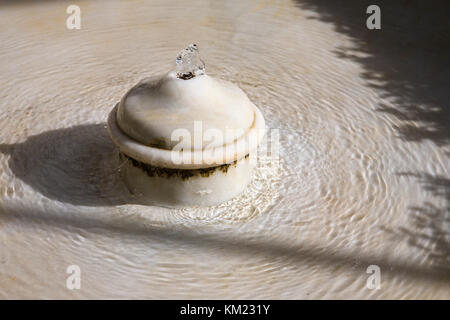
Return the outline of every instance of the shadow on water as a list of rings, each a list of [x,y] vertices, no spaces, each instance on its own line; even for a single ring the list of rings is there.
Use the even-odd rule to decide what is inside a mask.
[[[104,124],[92,124],[50,131],[30,137],[23,143],[0,145],[0,151],[10,156],[9,166],[16,176],[48,198],[76,205],[99,206],[110,206],[130,203],[130,197],[126,189],[118,179],[116,169],[120,164]],[[376,264],[381,267],[385,275],[450,283],[450,273],[442,269],[430,269],[395,260],[391,260],[383,256],[370,255],[360,252],[343,252],[339,250],[313,247],[303,244],[297,246],[261,238],[230,237],[221,233],[212,234],[202,234],[181,226],[157,227],[141,223],[133,219],[102,219],[93,215],[59,214],[37,210],[16,212],[4,208],[0,213],[0,222],[16,222],[25,227],[34,228],[39,225],[73,231],[74,227],[90,232],[111,236],[116,235],[130,237],[136,237],[147,242],[169,241],[177,244],[190,245],[200,249],[211,249],[229,254],[257,255],[270,256],[275,259],[285,259],[290,263],[302,265],[320,265],[326,268],[333,268],[337,265],[359,271],[363,280],[367,278],[366,269],[368,265]]]
[[[314,18],[332,24],[336,31],[349,37],[352,41],[351,47],[338,47],[335,52],[337,56],[357,62],[363,69],[362,77],[366,80],[368,85],[376,90],[385,101],[378,106],[378,111],[394,116],[396,120],[399,137],[407,141],[417,141],[430,140],[439,145],[450,145],[450,97],[449,93],[450,83],[450,2],[442,0],[438,1],[402,0],[397,1],[381,0],[376,1],[358,0],[297,0],[296,5],[301,9],[305,9],[315,12]],[[370,30],[366,28],[367,7],[372,4],[377,4],[381,10],[381,30]]]
[[[253,236],[249,238],[244,235],[231,235],[221,232],[216,232],[212,234],[203,234],[183,226],[154,226],[138,222],[131,218],[123,219],[108,219],[100,220],[90,215],[81,219],[75,215],[58,215],[45,212],[22,212],[18,214],[5,210],[0,212],[0,222],[18,222],[24,227],[35,229],[37,225],[56,228],[73,232],[73,228],[79,228],[85,231],[112,237],[132,237],[146,242],[150,245],[163,241],[168,241],[174,245],[191,246],[198,250],[208,249],[226,255],[242,255],[250,257],[260,256],[265,258],[282,259],[293,265],[321,267],[326,269],[335,270],[336,266],[344,267],[355,272],[364,284],[367,278],[366,268],[370,265],[378,265],[386,277],[392,276],[398,279],[423,280],[439,283],[450,283],[450,273],[445,270],[433,268],[428,268],[409,262],[390,259],[383,255],[369,254],[358,251],[344,251],[333,248],[319,248],[304,243],[300,245],[278,240],[268,239]]]
[[[117,170],[120,165],[115,148],[108,134],[105,124],[90,124],[49,131],[29,137],[23,143],[11,144],[0,144],[0,152],[9,156],[8,164],[14,175],[28,185],[48,198],[75,205],[90,206],[113,206],[131,202],[131,196],[124,196],[129,194],[127,190],[118,177]]]
[[[409,216],[410,222],[407,227],[401,227],[398,231],[394,232],[398,239],[406,239],[410,245],[420,250],[432,264],[434,268],[440,270],[445,273],[450,274],[450,179],[442,176],[438,176],[427,174],[400,173],[399,176],[414,177],[421,185],[425,191],[433,195],[434,197],[443,199],[445,203],[443,206],[438,206],[430,202],[426,202],[420,206],[411,207]]]
[[[313,12],[311,19],[316,19],[332,24],[336,31],[349,37],[352,43],[351,47],[337,47],[335,53],[338,57],[356,62],[363,68],[362,79],[382,97],[376,111],[391,116],[395,121],[395,128],[400,139],[410,142],[430,141],[440,147],[446,148],[450,147],[450,58],[450,2],[444,0],[436,1],[404,0],[398,1],[380,0],[376,1],[358,0],[295,0],[297,7]],[[410,208],[408,226],[392,232],[423,252],[438,272],[450,274],[450,179],[446,176],[431,175],[424,172],[399,173],[399,176],[414,177],[422,187],[424,191],[445,202],[444,206],[438,207],[429,202]],[[373,3],[381,8],[381,30],[370,30],[366,27],[367,7]],[[443,161],[449,163],[448,159]]]

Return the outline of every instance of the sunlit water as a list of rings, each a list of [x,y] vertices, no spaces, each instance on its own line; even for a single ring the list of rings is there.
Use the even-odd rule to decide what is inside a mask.
[[[251,1],[194,2],[187,8],[185,2],[145,1],[76,1],[82,11],[82,30],[67,30],[65,26],[67,2],[43,1],[37,5],[21,0],[16,5],[0,5],[0,298],[307,298],[450,298],[449,259],[450,238],[448,145],[429,139],[404,140],[397,129],[409,119],[379,110],[380,106],[399,109],[403,97],[395,97],[367,82],[365,65],[336,52],[355,48],[355,38],[336,30],[334,23],[323,21],[313,9],[290,1],[256,3]],[[269,129],[280,131],[280,157],[278,165],[263,148],[253,181],[242,196],[216,207],[177,210],[136,205],[119,179],[120,160],[104,126],[108,113],[124,92],[142,78],[173,69],[176,54],[189,43],[198,43],[209,74],[237,83],[263,112]],[[66,289],[66,267],[78,264],[82,273],[81,290]],[[375,291],[366,287],[368,265],[381,267],[381,288]],[[351,54],[362,59],[368,54],[355,49]]]

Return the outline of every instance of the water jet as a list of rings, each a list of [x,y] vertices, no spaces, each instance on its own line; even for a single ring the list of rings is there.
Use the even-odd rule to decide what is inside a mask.
[[[108,129],[114,144],[118,147],[123,164],[121,168],[121,176],[132,193],[143,203],[173,207],[182,206],[205,206],[217,204],[228,200],[240,194],[249,182],[255,165],[257,147],[265,133],[265,121],[260,111],[240,88],[230,82],[214,78],[205,73],[205,66],[198,54],[197,45],[190,45],[179,54],[176,60],[176,70],[160,75],[144,79],[128,91],[110,113],[108,121]]]

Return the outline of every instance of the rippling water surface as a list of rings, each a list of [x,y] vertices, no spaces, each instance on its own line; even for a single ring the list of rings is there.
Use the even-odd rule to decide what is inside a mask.
[[[225,1],[221,2],[193,1],[188,7],[184,1],[76,1],[82,12],[81,30],[68,30],[65,26],[67,2],[55,1],[0,3],[0,298],[354,298],[450,298],[450,186],[448,88],[448,33],[434,28],[432,37],[427,37],[428,25],[414,22],[421,6],[404,8],[411,14],[394,23],[386,13],[382,30],[375,35],[365,29],[365,7],[359,11],[327,1],[299,1]],[[277,129],[280,137],[280,162],[274,162],[263,146],[253,181],[243,195],[219,206],[178,210],[136,205],[117,175],[121,164],[105,127],[106,114],[129,88],[142,78],[172,69],[178,51],[193,42],[198,43],[209,74],[237,83],[263,112],[269,129]],[[82,270],[82,288],[74,291],[66,289],[66,267],[77,264]],[[381,289],[369,290],[366,286],[368,265],[378,265],[381,270]],[[401,26],[411,23],[418,27],[410,37]]]

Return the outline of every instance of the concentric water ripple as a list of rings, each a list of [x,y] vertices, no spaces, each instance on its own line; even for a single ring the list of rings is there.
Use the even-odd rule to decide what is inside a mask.
[[[450,298],[448,273],[449,253],[448,212],[449,147],[428,139],[413,141],[402,140],[398,129],[408,120],[393,114],[379,112],[380,107],[399,109],[400,103],[364,80],[364,65],[335,53],[343,48],[359,57],[367,56],[347,34],[336,31],[332,23],[320,20],[320,15],[301,1],[261,2],[226,1],[209,3],[195,2],[135,1],[77,1],[82,11],[82,30],[66,30],[66,2],[0,4],[0,23],[0,217],[0,298],[287,298]],[[253,179],[243,194],[221,205],[204,208],[173,209],[136,205],[118,176],[121,164],[104,124],[108,113],[126,91],[141,78],[170,70],[178,50],[193,42],[198,44],[209,74],[237,83],[263,112],[268,128]],[[65,287],[68,265],[79,265],[82,271],[82,290],[69,290]],[[381,290],[369,290],[366,286],[368,265],[379,265],[382,273]],[[270,154],[271,138],[279,134],[279,159]]]

